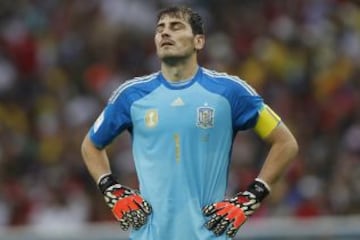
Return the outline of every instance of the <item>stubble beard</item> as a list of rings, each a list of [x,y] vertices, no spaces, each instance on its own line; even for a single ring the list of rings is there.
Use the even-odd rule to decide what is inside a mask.
[[[185,62],[191,57],[193,53],[192,52],[188,52],[181,55],[169,55],[160,57],[161,62],[169,66],[175,66],[184,62]]]
[[[181,63],[187,61],[185,60],[189,58],[189,56],[168,56],[161,58],[161,62],[163,62],[165,64],[169,66],[175,66]]]

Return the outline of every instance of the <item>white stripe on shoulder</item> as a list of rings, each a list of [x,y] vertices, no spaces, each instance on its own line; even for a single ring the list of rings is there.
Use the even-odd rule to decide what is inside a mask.
[[[159,72],[156,72],[149,75],[142,76],[140,77],[136,77],[130,80],[125,81],[124,83],[119,86],[116,90],[114,90],[108,102],[110,103],[114,103],[120,94],[126,89],[137,84],[148,82],[152,81],[154,79],[158,76]]]
[[[256,90],[243,80],[236,76],[227,74],[228,73],[221,72],[217,72],[213,70],[208,70],[210,69],[203,68],[203,73],[211,77],[218,78],[225,78],[230,80],[238,84],[244,88],[250,95],[254,96],[258,96],[258,94],[256,91]]]

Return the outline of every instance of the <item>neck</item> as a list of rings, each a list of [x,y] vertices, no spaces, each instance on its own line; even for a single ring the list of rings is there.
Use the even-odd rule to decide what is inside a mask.
[[[166,80],[174,82],[180,81],[186,79],[188,79],[195,75],[198,69],[197,58],[196,60],[196,55],[195,55],[185,59],[171,59],[163,60],[161,64],[161,71]]]

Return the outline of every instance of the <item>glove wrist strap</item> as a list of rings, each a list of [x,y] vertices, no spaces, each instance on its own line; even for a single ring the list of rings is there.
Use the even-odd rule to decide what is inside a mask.
[[[256,197],[259,201],[260,202],[269,195],[270,191],[269,187],[263,180],[256,178],[248,187],[247,191],[255,195]]]
[[[101,191],[103,193],[111,186],[112,186],[119,183],[118,182],[112,174],[108,174],[101,177],[98,182],[98,187]]]

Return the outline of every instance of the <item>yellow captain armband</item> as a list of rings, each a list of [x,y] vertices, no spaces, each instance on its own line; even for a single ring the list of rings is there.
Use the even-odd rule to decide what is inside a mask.
[[[258,119],[254,129],[257,134],[263,139],[267,137],[278,125],[281,121],[280,117],[269,107],[269,106],[265,105],[260,109]]]

